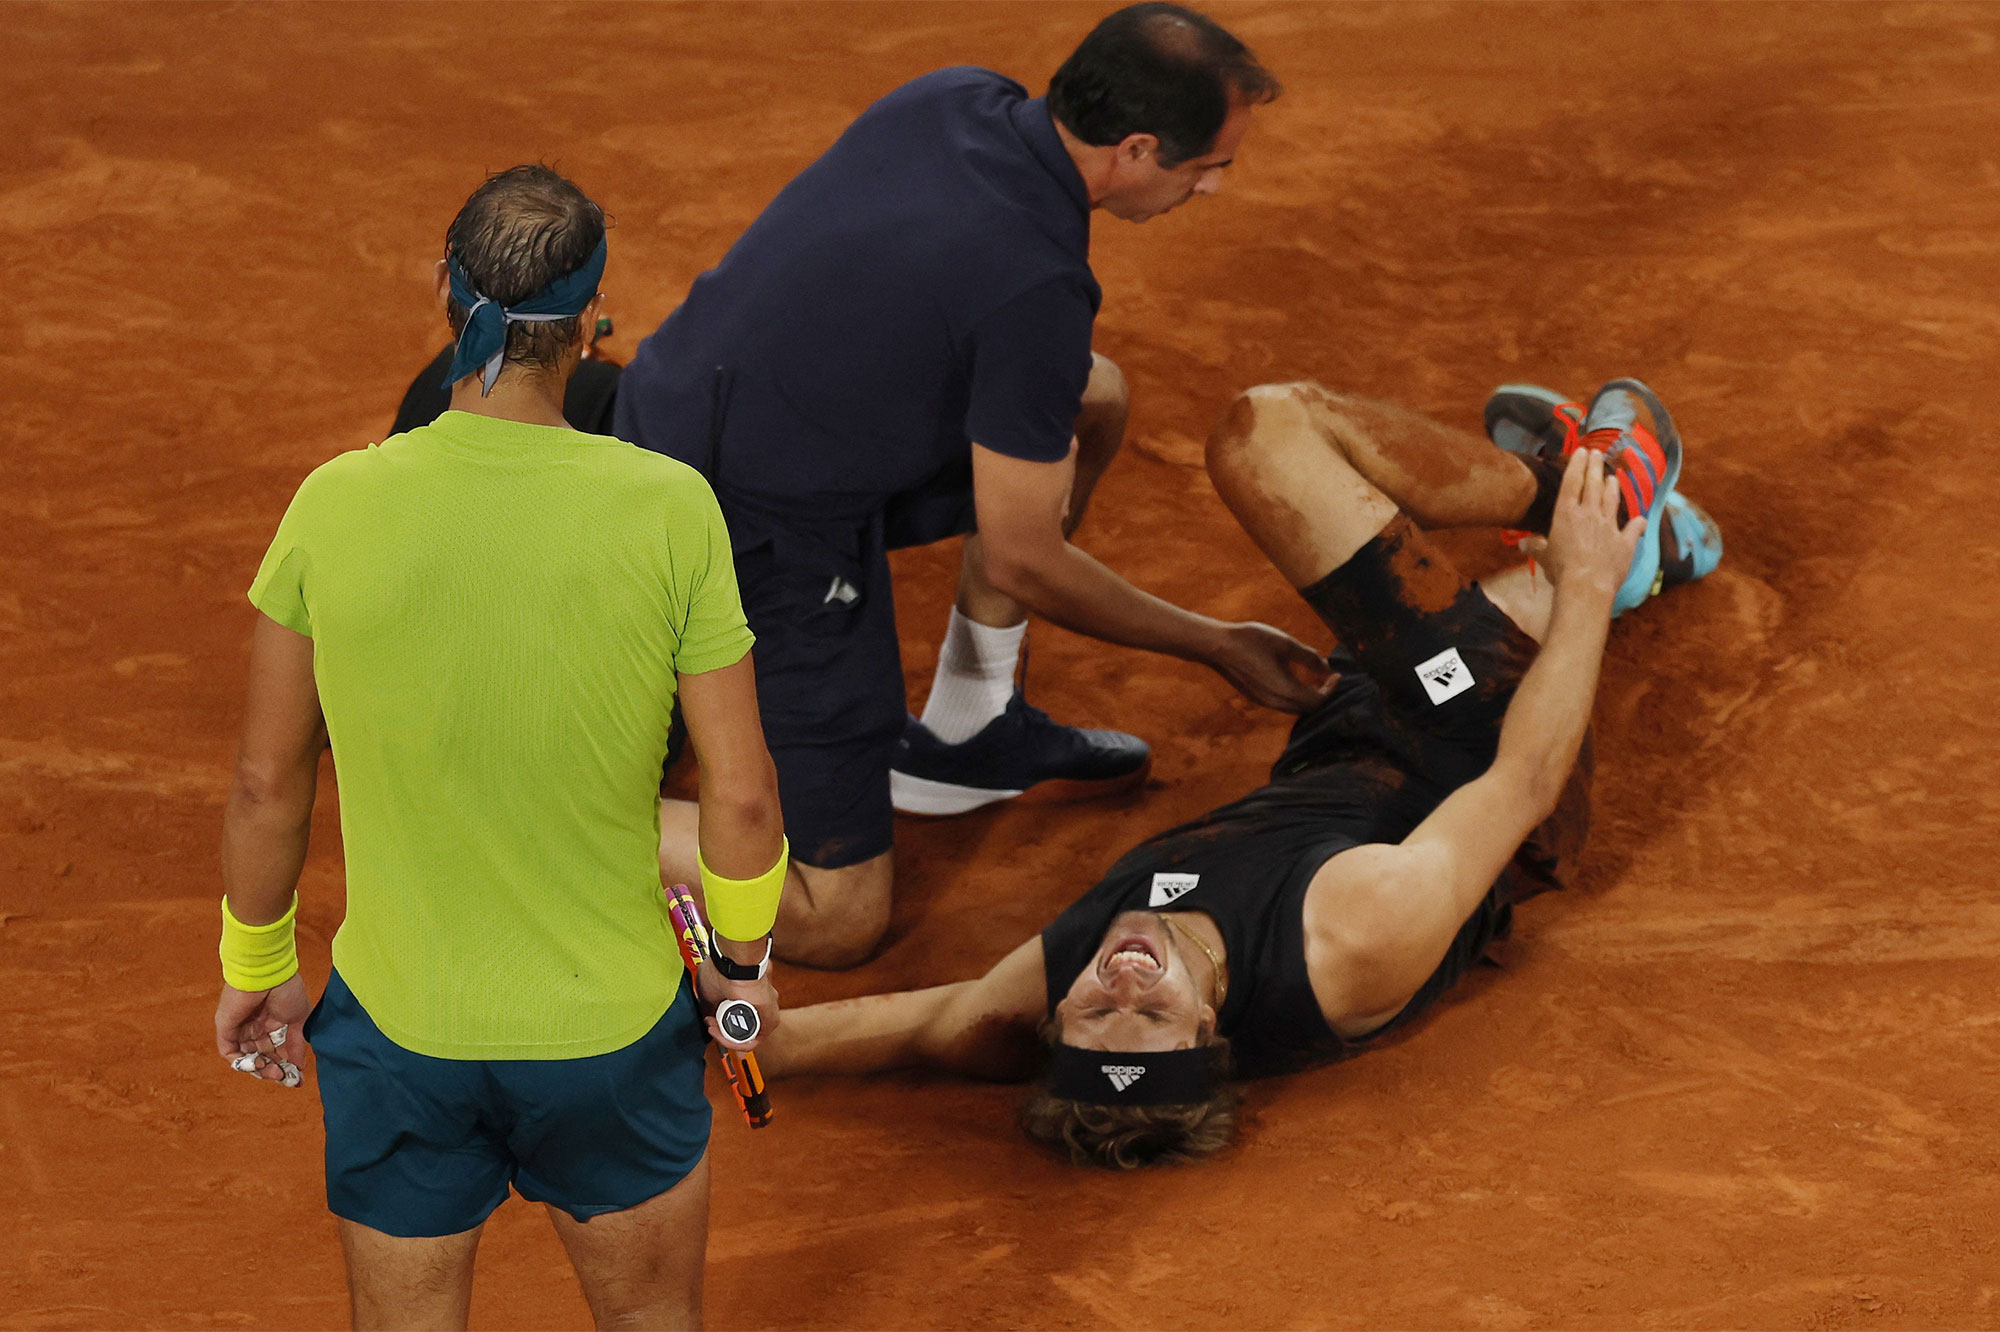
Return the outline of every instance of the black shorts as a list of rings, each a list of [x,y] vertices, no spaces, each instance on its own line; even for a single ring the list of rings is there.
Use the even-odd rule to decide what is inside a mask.
[[[1439,799],[1491,767],[1504,714],[1540,647],[1437,550],[1407,516],[1400,514],[1343,565],[1300,592],[1340,641],[1328,664],[1343,676],[1329,700],[1298,721],[1273,775],[1365,755],[1382,757],[1437,788]],[[1591,745],[1587,736],[1558,808],[1516,855],[1514,900],[1560,885],[1581,848],[1590,823]]]
[[[1336,670],[1350,663],[1376,682],[1391,720],[1463,754],[1483,770],[1492,760],[1502,719],[1518,684],[1535,657],[1539,646],[1433,547],[1407,516],[1399,515],[1343,565],[1300,592],[1339,639],[1332,663]]]

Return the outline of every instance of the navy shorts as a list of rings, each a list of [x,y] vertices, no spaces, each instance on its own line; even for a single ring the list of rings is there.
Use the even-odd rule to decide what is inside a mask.
[[[725,419],[737,394],[736,371],[717,366],[707,373],[686,364],[669,368],[642,360],[639,383],[620,396],[614,420],[619,436],[692,465],[710,480],[728,524],[741,598],[752,631],[760,711],[766,742],[777,771],[782,814],[794,861],[822,869],[844,868],[882,855],[894,842],[889,768],[908,716],[886,550],[926,544],[974,530],[971,448],[926,483],[888,497],[860,494],[786,495],[764,472],[803,443],[766,444],[737,458],[741,430],[725,449]]]
[[[952,472],[921,491],[893,497],[882,512],[865,518],[809,521],[799,515],[764,514],[724,489],[717,492],[729,524],[746,619],[754,635],[759,706],[766,742],[778,774],[781,808],[795,861],[829,870],[860,863],[890,850],[894,836],[889,767],[908,716],[887,549],[923,544],[973,530],[973,510],[969,459],[962,476]]]
[[[705,1093],[703,1031],[686,981],[660,1021],[641,1039],[608,1055],[562,1060],[450,1060],[414,1054],[384,1037],[336,971],[304,1029],[316,1059],[325,1119],[328,1206],[335,1215],[397,1237],[457,1234],[480,1225],[506,1197],[510,1184],[525,1198],[553,1205],[580,1221],[638,1205],[674,1187],[701,1161],[710,1135],[711,1109]]]

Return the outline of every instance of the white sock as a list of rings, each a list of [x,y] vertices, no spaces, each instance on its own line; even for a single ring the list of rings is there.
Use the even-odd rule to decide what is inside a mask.
[[[953,607],[933,682],[920,721],[944,743],[955,744],[971,738],[1004,711],[1013,691],[1018,658],[1025,636],[1026,622],[1003,628],[987,627],[964,616]]]

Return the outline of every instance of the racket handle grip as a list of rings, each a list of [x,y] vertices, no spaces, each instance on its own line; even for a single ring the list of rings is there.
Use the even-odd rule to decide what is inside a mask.
[[[772,1117],[772,1110],[764,1080],[754,1054],[724,1050],[722,1057],[724,1070],[732,1089],[750,1127],[754,1129],[767,1126]]]

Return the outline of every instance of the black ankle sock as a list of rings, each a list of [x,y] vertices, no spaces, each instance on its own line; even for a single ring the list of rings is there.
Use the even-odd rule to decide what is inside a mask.
[[[1567,459],[1550,459],[1523,455],[1520,460],[1527,466],[1535,480],[1537,492],[1516,528],[1539,535],[1547,536],[1567,465]],[[1630,519],[1621,487],[1618,514],[1620,525]]]
[[[1537,535],[1546,536],[1549,530],[1566,466],[1565,462],[1523,455],[1522,460],[1535,479],[1536,493],[1517,527]]]

